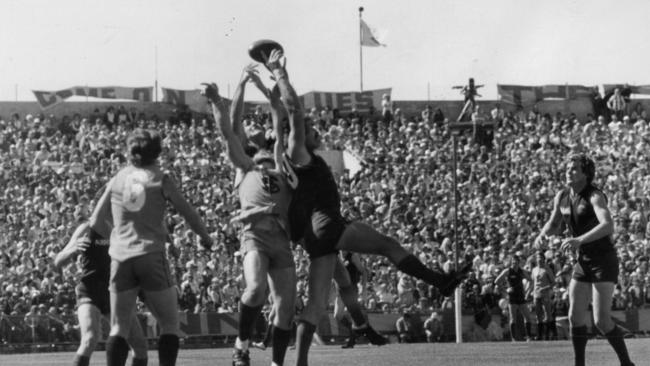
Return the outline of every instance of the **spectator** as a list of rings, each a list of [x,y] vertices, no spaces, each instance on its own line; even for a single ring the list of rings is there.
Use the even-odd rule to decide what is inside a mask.
[[[239,206],[232,194],[232,169],[223,161],[221,142],[210,123],[184,115],[175,123],[129,108],[127,122],[123,121],[121,108],[116,107],[113,129],[104,126],[105,112],[75,113],[65,116],[14,115],[0,125],[0,198],[7,204],[0,208],[2,234],[0,243],[0,296],[5,298],[2,311],[8,315],[15,311],[21,324],[32,304],[51,303],[59,309],[74,302],[73,285],[77,269],[74,263],[62,272],[53,270],[49,258],[59,250],[84,212],[95,205],[87,197],[124,164],[125,135],[136,126],[158,125],[165,140],[160,164],[180,182],[183,190],[205,219],[218,244],[214,253],[202,263],[193,238],[185,235],[187,227],[170,217],[168,249],[179,287],[192,272],[194,300],[208,309],[208,299],[221,311],[233,310],[233,299],[242,288],[236,276],[241,270],[235,232],[227,222]],[[531,233],[538,231],[548,212],[535,206],[534,202],[549,201],[562,182],[559,162],[570,150],[590,151],[603,169],[596,174],[616,216],[620,216],[616,240],[625,246],[625,261],[620,273],[618,306],[625,309],[650,304],[647,258],[649,231],[647,194],[650,190],[650,172],[645,166],[650,156],[647,114],[642,106],[636,106],[629,116],[632,127],[610,132],[604,113],[596,111],[588,120],[578,121],[571,115],[543,114],[538,110],[529,114],[504,111],[503,120],[494,127],[494,150],[482,150],[468,131],[459,136],[459,172],[458,241],[475,249],[470,254],[482,298],[491,308],[505,295],[488,287],[503,268],[508,254],[519,250],[526,259],[535,253],[530,248]],[[341,196],[346,215],[351,218],[365,214],[380,232],[400,238],[411,252],[431,267],[453,267],[453,201],[449,196],[452,177],[449,132],[442,109],[432,106],[422,115],[410,116],[395,107],[392,121],[376,123],[376,131],[364,129],[368,116],[358,112],[339,117],[321,130],[328,135],[330,147],[349,150],[365,162],[354,177],[341,176]],[[375,302],[377,310],[394,311],[406,293],[400,290],[398,273],[381,259],[363,256],[364,267],[368,270],[367,303]],[[566,292],[574,258],[559,251],[559,240],[552,237],[547,254],[556,278],[553,300],[558,323],[564,314]],[[412,294],[421,311],[453,305],[436,291],[415,284]],[[246,124],[255,140],[267,142],[265,110],[261,106]],[[299,274],[308,263],[302,251],[295,251]],[[637,287],[642,288],[643,305],[636,299]],[[329,111],[321,117],[330,120]],[[46,120],[53,122],[48,130]]]
[[[424,329],[426,337],[427,342],[431,343],[436,342],[441,342],[444,331],[443,327],[442,318],[437,312],[432,312],[430,317],[424,322]]]
[[[607,106],[611,113],[615,115],[620,119],[623,118],[623,114],[625,113],[627,103],[626,102],[621,92],[620,88],[615,88],[613,94],[607,101]]]
[[[400,343],[413,343],[419,341],[418,325],[417,322],[419,321],[414,314],[412,314],[410,310],[405,308],[395,324],[398,335],[398,339]]]

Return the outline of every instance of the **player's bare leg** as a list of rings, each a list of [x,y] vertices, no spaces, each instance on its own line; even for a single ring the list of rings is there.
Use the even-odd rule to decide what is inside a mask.
[[[593,305],[594,321],[596,326],[599,330],[606,338],[616,353],[622,366],[632,366],[634,365],[630,359],[627,348],[625,344],[623,331],[613,321],[611,315],[611,307],[614,289],[614,282],[599,282],[592,285]]]
[[[348,225],[345,230],[337,245],[337,249],[360,253],[369,254],[382,255],[388,259],[401,271],[413,277],[424,280],[426,282],[437,287],[440,291],[442,295],[446,297],[451,295],[456,287],[464,280],[470,268],[468,265],[458,271],[453,271],[449,274],[429,269],[415,256],[411,254],[394,239],[380,233],[365,223],[357,222],[353,222]]]
[[[311,261],[309,269],[308,290],[308,300],[298,322],[296,334],[296,347],[297,351],[296,366],[308,366],[308,353],[319,320],[325,313],[329,296],[329,291],[337,258],[337,254],[330,254],[322,257],[315,258]]]

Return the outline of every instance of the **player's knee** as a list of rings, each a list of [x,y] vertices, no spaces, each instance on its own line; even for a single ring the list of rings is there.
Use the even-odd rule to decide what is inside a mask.
[[[290,328],[293,321],[294,315],[294,311],[293,307],[289,308],[285,306],[277,311],[276,315],[273,320],[273,324],[278,327],[285,329]]]
[[[327,306],[323,305],[323,306],[313,304],[309,305],[309,303],[303,310],[300,316],[301,320],[308,322],[312,324],[318,324],[318,321],[325,312]]]
[[[179,331],[179,327],[178,322],[176,319],[172,320],[173,319],[166,319],[162,318],[157,320],[160,327],[160,334],[167,334],[178,335]]]
[[[599,331],[604,334],[610,331],[613,325],[611,318],[607,317],[595,317],[594,320],[594,324]]]
[[[582,320],[583,316],[579,316],[578,314],[570,313],[568,317],[569,323],[572,327],[579,326],[581,326],[583,322]]]
[[[376,246],[379,253],[380,254],[390,258],[390,257],[395,256],[400,256],[405,250],[400,244],[399,242],[392,238],[384,235],[382,235]]]
[[[355,298],[358,296],[357,288],[351,283],[348,285],[344,286],[340,286],[338,291],[341,296],[342,300],[343,299],[350,297]]]
[[[89,331],[84,333],[81,338],[80,343],[79,349],[85,354],[94,351],[99,341],[99,334],[93,331]]]
[[[132,338],[128,339],[128,342],[131,347],[132,348],[136,358],[147,358],[147,353],[148,349],[146,339],[143,337],[135,337],[137,338]]]
[[[240,300],[247,305],[253,307],[262,305],[266,299],[266,289],[260,286],[248,286],[244,291]]]

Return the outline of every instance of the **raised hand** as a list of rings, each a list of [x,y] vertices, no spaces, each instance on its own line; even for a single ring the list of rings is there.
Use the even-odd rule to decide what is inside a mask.
[[[282,50],[278,49],[274,49],[267,57],[263,52],[262,55],[265,60],[265,64],[268,69],[272,72],[277,69],[286,69],[286,59],[283,54]]]
[[[251,63],[244,67],[243,71],[242,72],[241,83],[245,83],[249,81],[254,81],[255,77],[259,78],[257,74],[258,74],[258,70],[257,69],[258,65],[254,63]]]
[[[215,103],[219,102],[221,98],[220,99],[218,88],[216,84],[217,83],[201,83],[201,95],[207,98],[209,102],[214,103]]]
[[[259,76],[259,71],[257,70],[258,64],[250,64],[243,70],[247,75],[247,80],[251,82],[264,94],[267,99],[270,99],[270,91],[266,87]]]

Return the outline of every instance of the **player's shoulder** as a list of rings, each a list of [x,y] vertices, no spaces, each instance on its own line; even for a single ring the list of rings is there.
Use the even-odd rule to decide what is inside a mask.
[[[583,192],[584,192],[585,198],[590,199],[588,200],[599,199],[606,199],[606,195],[598,188],[590,184],[590,185],[587,186]]]

